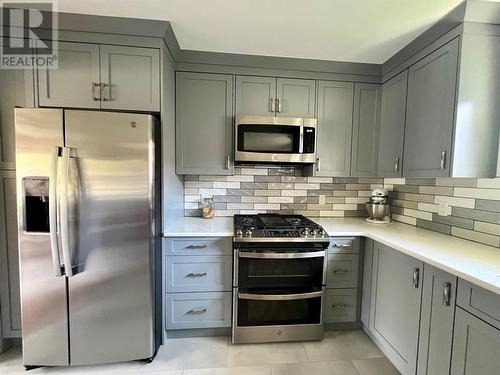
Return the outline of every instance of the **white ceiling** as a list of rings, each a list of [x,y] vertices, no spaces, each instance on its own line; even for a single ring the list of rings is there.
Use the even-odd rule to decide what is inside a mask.
[[[59,11],[66,12],[157,19],[170,21],[182,49],[329,60],[374,63],[382,63],[454,7],[462,0],[59,0]]]

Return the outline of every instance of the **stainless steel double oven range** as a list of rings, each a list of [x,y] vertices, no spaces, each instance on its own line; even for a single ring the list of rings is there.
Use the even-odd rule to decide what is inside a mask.
[[[232,343],[247,343],[304,340],[320,340],[323,335],[323,321],[322,310],[324,299],[326,267],[325,255],[329,242],[329,236],[319,225],[300,215],[258,214],[260,215],[235,215],[233,244],[234,254],[233,283],[233,308]]]

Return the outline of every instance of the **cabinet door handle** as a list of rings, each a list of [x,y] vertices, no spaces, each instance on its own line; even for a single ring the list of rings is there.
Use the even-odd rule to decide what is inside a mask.
[[[190,245],[185,248],[187,249],[202,249],[207,248],[207,245]]]
[[[317,158],[316,161],[316,170],[319,171],[321,170],[321,163],[320,158]]]
[[[111,84],[100,83],[100,100],[103,101],[110,101],[112,100],[111,95]],[[105,90],[107,86],[108,90],[108,95],[106,98],[105,94]]]
[[[397,172],[399,171],[399,164],[400,158],[398,157],[396,157],[395,162],[395,168],[394,166],[395,172]]]
[[[92,82],[92,92],[93,100],[96,101],[100,101],[101,99],[101,94],[102,90],[101,87],[101,83]],[[99,88],[99,96],[96,96],[96,92],[95,94],[96,88]]]
[[[443,306],[450,306],[451,294],[451,284],[450,282],[446,282],[444,283],[443,296]]]
[[[447,157],[447,152],[446,150],[441,152],[440,166],[441,170],[445,170],[446,169]]]
[[[281,102],[280,98],[275,99],[277,100],[277,112],[280,113],[282,112],[282,100]]]
[[[332,247],[348,248],[352,247],[352,242],[348,242],[350,243],[343,243],[339,244],[337,243],[333,243]]]
[[[414,268],[413,273],[412,279],[413,287],[414,288],[416,289],[419,288],[419,268]]]
[[[332,272],[335,274],[345,274],[349,273],[349,270],[345,269],[336,269]]]
[[[277,99],[274,98],[270,98],[270,112],[274,113],[276,110],[275,100]]]
[[[187,314],[194,314],[192,315],[198,314],[202,314],[207,312],[207,308],[196,308],[194,309],[189,309],[191,310],[187,311]]]
[[[202,277],[207,276],[207,272],[203,272],[199,273],[195,272],[192,272],[188,274],[187,273],[186,277]]]
[[[229,171],[230,167],[230,155],[228,155],[230,154],[226,155],[226,162],[225,169],[228,169]]]

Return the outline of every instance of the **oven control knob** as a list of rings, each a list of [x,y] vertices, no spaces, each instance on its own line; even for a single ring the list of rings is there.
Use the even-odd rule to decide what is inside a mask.
[[[246,236],[249,237],[252,235],[252,231],[250,230],[246,230],[245,233]]]
[[[311,229],[310,232],[310,234],[311,236],[315,236],[316,234],[316,230],[315,229]]]
[[[303,228],[303,231],[302,229],[301,233],[303,236],[307,236],[309,233],[309,228]]]
[[[236,231],[236,235],[241,237],[243,235],[243,231],[241,229],[237,229]]]
[[[323,236],[324,234],[324,233],[323,229],[319,228],[321,229],[318,229],[317,233],[319,236]]]

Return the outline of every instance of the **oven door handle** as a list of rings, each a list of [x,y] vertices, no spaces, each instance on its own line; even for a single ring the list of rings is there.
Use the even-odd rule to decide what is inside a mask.
[[[273,253],[275,252],[267,253],[257,253],[251,252],[239,251],[237,255],[241,258],[262,259],[297,259],[312,258],[325,257],[325,251],[321,251],[298,253]]]
[[[264,294],[238,293],[238,299],[250,300],[267,301],[275,301],[294,300],[298,300],[316,298],[323,296],[323,291],[317,291],[315,292],[292,294],[274,295]]]

